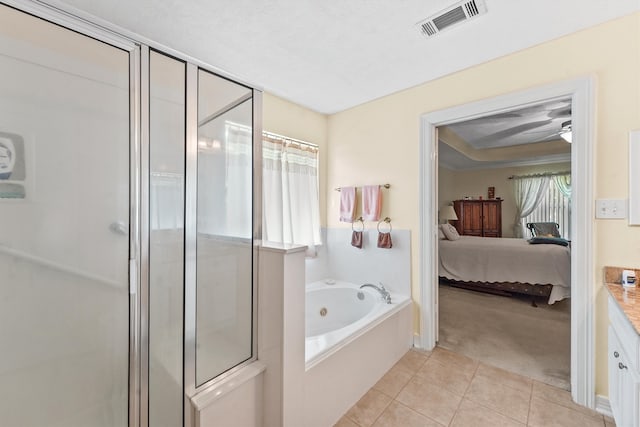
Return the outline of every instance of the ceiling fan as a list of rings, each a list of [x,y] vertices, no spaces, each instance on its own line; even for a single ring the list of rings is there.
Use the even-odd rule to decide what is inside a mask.
[[[572,142],[572,120],[567,120],[562,122],[560,130],[548,134],[541,138],[541,140],[545,140],[554,136],[559,136],[567,142],[570,143]],[[529,132],[523,132],[529,134],[533,134],[537,133],[548,132],[549,131],[533,131]]]

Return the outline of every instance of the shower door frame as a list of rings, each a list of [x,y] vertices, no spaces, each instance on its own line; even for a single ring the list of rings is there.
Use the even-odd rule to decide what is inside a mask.
[[[143,154],[141,132],[142,127],[141,108],[141,44],[132,39],[77,17],[70,13],[39,1],[17,0],[1,0],[0,4],[69,30],[127,52],[129,57],[129,225],[129,255],[127,260],[129,275],[129,348],[128,375],[128,426],[133,427],[141,426],[141,416],[145,413],[143,403],[140,398],[146,383],[140,375],[143,362],[141,343],[147,339],[142,328],[140,299],[144,277],[148,275],[148,262],[145,262],[145,252],[148,260],[148,249],[142,244],[146,228],[143,223],[142,201],[148,191],[144,191],[143,178],[148,175],[148,162],[143,162]]]
[[[183,426],[191,426],[194,420],[190,399],[196,394],[211,387],[257,359],[258,248],[261,242],[262,198],[262,89],[206,63],[55,0],[0,0],[0,5],[4,5],[128,52],[129,58],[129,140],[130,160],[129,183],[130,200],[129,237],[129,302],[128,427],[147,427],[149,423],[149,241],[150,110],[149,78],[151,49],[186,62],[185,143],[185,211],[183,381]],[[252,92],[253,155],[252,178],[253,195],[252,200],[253,227],[252,238],[252,354],[251,358],[197,387],[195,379],[195,241],[196,237],[195,216],[197,164],[197,85],[197,69],[204,70],[249,88]],[[186,215],[194,215],[190,221]]]

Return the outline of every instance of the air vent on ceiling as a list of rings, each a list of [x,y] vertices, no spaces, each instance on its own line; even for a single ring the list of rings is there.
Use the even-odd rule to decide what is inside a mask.
[[[431,37],[446,29],[480,15],[486,13],[487,9],[484,0],[471,0],[469,1],[461,1],[435,14],[416,24],[424,36]]]

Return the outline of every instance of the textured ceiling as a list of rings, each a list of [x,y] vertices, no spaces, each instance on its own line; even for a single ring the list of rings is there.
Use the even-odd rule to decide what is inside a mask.
[[[484,117],[447,126],[450,129],[475,149],[483,149],[518,145],[557,140],[563,123],[571,119],[571,100],[548,102],[500,114]]]
[[[439,128],[440,139],[439,144],[439,157],[440,165],[449,169],[459,170],[480,169],[564,162],[570,162],[571,146],[559,137],[562,124],[571,120],[571,99],[546,102],[507,112],[453,124]]]
[[[460,70],[629,13],[640,9],[639,0],[540,0],[533,2],[506,0],[486,0],[487,13],[428,39],[421,36],[414,24],[456,2],[440,0],[407,0],[399,1],[377,0],[324,1],[304,0],[91,0],[47,0],[52,4],[72,7],[148,38],[199,59],[264,90],[322,113],[334,113]]]

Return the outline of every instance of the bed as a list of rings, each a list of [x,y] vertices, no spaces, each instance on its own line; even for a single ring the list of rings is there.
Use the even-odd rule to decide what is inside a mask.
[[[466,284],[473,288],[505,292],[521,293],[531,295],[548,296],[548,303],[552,304],[570,296],[571,276],[570,247],[551,244],[529,244],[526,239],[508,238],[492,238],[469,236],[461,236],[458,240],[439,239],[439,276],[455,284]]]

